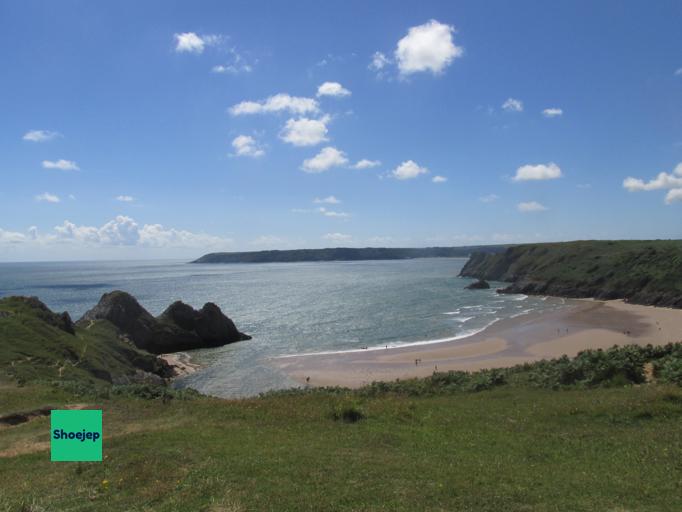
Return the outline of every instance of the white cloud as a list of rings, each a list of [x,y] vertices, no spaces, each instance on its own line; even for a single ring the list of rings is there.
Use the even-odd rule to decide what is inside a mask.
[[[445,177],[439,175],[432,177],[432,182],[435,183],[444,183],[448,181],[449,180]]]
[[[204,51],[206,46],[210,46],[218,44],[222,39],[222,37],[217,35],[208,35],[200,36],[193,32],[188,32],[184,33],[178,33],[174,34],[176,45],[175,51],[179,53],[191,53],[200,54]]]
[[[316,155],[313,158],[304,160],[302,167],[302,170],[309,173],[318,173],[323,172],[331,168],[346,165],[348,160],[343,151],[342,151],[330,146],[324,148]]]
[[[560,108],[547,108],[542,111],[542,115],[545,117],[549,118],[558,117],[563,115],[563,110]]]
[[[242,115],[268,113],[273,113],[285,111],[295,114],[300,114],[315,113],[319,111],[319,106],[317,101],[313,98],[299,97],[295,97],[285,93],[279,93],[264,100],[258,101],[243,101],[230,107],[229,111],[232,116]]]
[[[56,195],[46,192],[43,193],[35,196],[35,199],[40,202],[58,203],[60,202],[60,198]]]
[[[631,192],[640,191],[647,191],[669,189],[664,201],[668,204],[682,200],[682,162],[675,167],[671,173],[660,172],[654,179],[647,182],[641,179],[630,177],[626,178],[623,182],[623,187]]]
[[[380,161],[376,160],[360,159],[357,163],[352,166],[355,169],[366,169],[376,167],[382,164],[381,163]]]
[[[324,216],[329,217],[346,218],[350,216],[348,213],[329,210],[323,207],[318,208],[316,211]]]
[[[24,233],[0,230],[0,246],[19,254],[34,257],[41,255],[50,259],[57,257],[72,258],[74,254],[107,255],[136,254],[137,250],[155,251],[159,254],[170,254],[162,251],[187,251],[187,255],[194,256],[202,251],[211,250],[227,250],[233,242],[231,239],[173,228],[167,228],[159,224],[138,225],[131,217],[118,216],[100,227],[75,224],[67,220],[45,233],[39,233],[36,227],[32,226]]]
[[[429,71],[435,74],[442,72],[454,59],[463,55],[463,48],[454,45],[452,37],[454,27],[440,23],[435,20],[431,20],[425,24],[409,28],[408,34],[399,41],[394,54],[401,74],[406,75],[413,73]]]
[[[678,188],[674,189],[670,189],[666,195],[665,200],[666,204],[671,204],[674,202],[682,202],[682,188]]]
[[[237,156],[246,156],[254,158],[260,157],[264,155],[264,151],[257,143],[253,137],[245,135],[240,135],[233,139],[232,144],[233,147]]]
[[[233,60],[229,63],[216,65],[212,67],[211,72],[219,74],[232,74],[249,73],[253,70],[253,66],[245,61],[241,54],[234,48],[229,48],[229,52]]]
[[[409,160],[402,163],[392,171],[391,175],[395,178],[401,180],[413,179],[419,176],[419,175],[428,173],[428,169],[424,167],[420,167],[418,164],[411,160]]]
[[[547,164],[529,165],[525,165],[518,168],[515,175],[512,179],[515,181],[546,180],[562,178],[562,172],[558,165],[552,162]]]
[[[339,204],[342,202],[333,195],[332,195],[325,198],[315,198],[313,202],[316,204]]]
[[[495,194],[488,194],[488,195],[480,197],[479,200],[484,203],[491,203],[497,201],[499,198],[499,196]]]
[[[131,217],[120,215],[98,228],[91,226],[79,226],[67,220],[54,228],[54,234],[44,235],[40,240],[44,242],[67,242],[111,246],[171,247],[191,247],[202,248],[206,246],[223,246],[232,242],[230,240],[210,235],[171,228],[166,228],[159,224],[146,224],[140,227]]]
[[[116,200],[122,202],[133,202],[134,200],[134,198],[132,196],[128,195],[120,195],[115,197]]]
[[[547,208],[543,205],[538,202],[534,201],[528,202],[522,202],[517,205],[517,209],[521,212],[525,213],[538,212],[547,210]]]
[[[282,140],[295,146],[312,146],[328,140],[326,136],[328,132],[326,124],[330,121],[329,116],[325,116],[319,119],[302,118],[294,119],[289,119],[286,123],[279,136]]]
[[[376,51],[372,56],[372,58],[368,67],[371,70],[379,72],[385,68],[391,61],[382,52]]]
[[[682,163],[679,163],[674,170],[670,174],[663,172],[659,173],[656,178],[645,183],[644,180],[631,177],[626,178],[623,183],[624,188],[632,192],[635,191],[647,191],[663,189],[669,189],[682,187]]]
[[[0,228],[0,245],[7,244],[17,244],[25,242],[27,240],[27,236],[22,233],[7,231]]]
[[[323,236],[323,239],[330,241],[339,242],[347,242],[352,240],[352,236],[347,234],[344,234],[336,232],[337,233],[328,233]]]
[[[676,69],[674,73],[675,76],[682,76],[682,67],[677,69]]]
[[[523,104],[521,100],[516,99],[512,98],[508,98],[502,105],[502,107],[505,111],[512,112],[519,112],[523,111]]]
[[[57,132],[50,131],[44,130],[31,130],[23,135],[22,139],[27,141],[38,142],[43,142],[51,140],[57,137],[61,136],[61,134]]]
[[[56,169],[65,171],[80,170],[78,166],[75,161],[60,159],[56,161],[42,160],[42,167],[46,169]]]
[[[234,65],[236,64],[219,64],[221,65],[216,65],[211,68],[211,72],[218,74],[230,74],[249,73],[253,70],[252,66],[248,64]]]
[[[325,82],[318,87],[317,95],[318,97],[325,96],[339,97],[343,97],[351,95],[350,91],[337,82]]]

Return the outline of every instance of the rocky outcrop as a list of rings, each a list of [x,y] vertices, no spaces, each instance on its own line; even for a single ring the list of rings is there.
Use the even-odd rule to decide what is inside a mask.
[[[231,319],[224,315],[218,306],[210,302],[205,304],[199,311],[180,301],[176,301],[167,308],[158,318],[161,322],[179,327],[185,331],[195,334],[207,346],[220,346],[231,342],[251,339],[251,337],[239,331]]]
[[[465,289],[471,290],[490,289],[490,286],[488,282],[482,279],[479,279],[475,281],[466,286]]]
[[[586,241],[540,244],[528,244],[511,247],[501,254],[474,253],[461,271],[459,276],[510,282],[509,286],[498,291],[502,293],[516,293],[557,296],[575,298],[590,297],[602,300],[620,299],[639,304],[682,308],[682,241],[672,240],[634,241]]]
[[[202,348],[219,346],[238,341],[250,339],[250,337],[238,331],[233,322],[221,312],[220,308],[212,303],[208,303],[199,311],[179,301],[172,304],[163,314],[156,318],[143,308],[133,296],[123,291],[115,291],[103,295],[98,304],[90,310],[78,321],[79,325],[85,325],[97,320],[106,320],[110,322],[138,348],[157,354]]]

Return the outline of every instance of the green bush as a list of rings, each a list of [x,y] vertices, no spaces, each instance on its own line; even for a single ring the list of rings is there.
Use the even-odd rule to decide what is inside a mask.
[[[336,405],[332,414],[333,420],[342,421],[348,423],[355,423],[366,418],[366,414],[360,405],[356,402],[352,400],[344,400],[344,401]]]
[[[664,382],[674,383],[682,387],[682,358],[676,358],[673,356],[667,356],[659,361],[654,366],[654,373],[657,378]]]

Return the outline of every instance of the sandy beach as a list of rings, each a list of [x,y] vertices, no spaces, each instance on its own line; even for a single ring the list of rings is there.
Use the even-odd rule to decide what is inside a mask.
[[[486,368],[503,367],[566,355],[573,356],[582,350],[590,348],[608,348],[614,345],[639,344],[664,344],[682,340],[682,310],[629,304],[619,301],[597,301],[585,299],[567,301],[567,306],[557,311],[529,314],[499,321],[477,334],[457,340],[431,344],[330,354],[289,356],[271,359],[272,363],[284,371],[294,380],[314,386],[337,386],[358,387],[376,381],[428,376],[435,371],[461,370],[472,371]]]

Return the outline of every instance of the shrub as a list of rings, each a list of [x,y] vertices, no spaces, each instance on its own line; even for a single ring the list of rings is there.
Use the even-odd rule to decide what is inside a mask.
[[[654,366],[654,373],[657,378],[664,382],[674,383],[682,387],[682,358],[676,358],[673,356],[667,356],[657,362]]]
[[[358,403],[354,401],[346,400],[336,405],[332,415],[334,420],[341,421],[348,423],[355,423],[366,418],[366,414]]]

